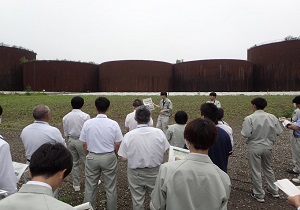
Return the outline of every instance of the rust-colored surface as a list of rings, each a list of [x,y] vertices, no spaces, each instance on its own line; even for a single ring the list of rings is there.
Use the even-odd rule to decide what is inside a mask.
[[[23,68],[24,88],[29,85],[33,91],[40,91],[44,90],[49,91],[57,91],[80,92],[94,92],[98,91],[98,65],[93,64],[76,62],[66,61],[36,61],[32,62],[24,63]]]
[[[204,60],[194,61],[179,63],[174,65],[173,79],[173,91],[237,91],[252,91],[252,87],[253,79],[252,75],[253,69],[253,64],[250,62],[241,60],[217,59],[212,60]]]
[[[163,62],[154,61],[132,60],[128,60],[124,61],[116,61],[106,62],[99,65],[99,91],[118,92],[126,91],[139,92],[166,91],[172,91],[172,64]]]
[[[254,91],[295,91],[300,90],[300,40],[289,40],[291,41],[286,41],[268,44],[255,47],[248,49],[248,60],[255,63],[253,75],[255,79],[253,85]]]
[[[23,90],[23,81],[22,66],[20,60],[23,57],[28,60],[35,60],[36,58],[36,53],[28,50],[17,48],[4,46],[0,46],[0,90]]]

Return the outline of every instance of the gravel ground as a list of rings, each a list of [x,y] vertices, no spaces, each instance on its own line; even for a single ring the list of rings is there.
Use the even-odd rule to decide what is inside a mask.
[[[270,195],[266,195],[265,199],[266,203],[259,203],[250,196],[251,187],[251,183],[247,161],[245,140],[240,134],[241,126],[242,122],[228,122],[234,130],[234,139],[235,143],[233,155],[229,159],[228,173],[232,182],[232,187],[231,194],[228,206],[228,209],[250,209],[248,210],[261,209],[285,210],[294,209],[286,201],[286,195],[281,191],[279,199],[274,198]],[[291,175],[286,172],[287,169],[292,168],[291,159],[289,138],[290,132],[285,130],[283,134],[279,138],[276,146],[273,151],[273,167],[277,179],[289,178],[290,179],[296,175]],[[130,190],[128,188],[126,173],[126,163],[119,160],[118,167],[118,183],[117,187],[118,199],[118,209],[123,210],[132,209]],[[0,132],[10,144],[13,160],[19,162],[25,162],[25,154],[22,142],[19,137],[21,131],[12,129],[8,130],[4,130],[0,128]],[[72,187],[71,176],[68,176],[65,180],[60,191],[60,199],[72,205],[77,205],[83,203],[84,185],[84,176],[82,179],[81,189],[79,192],[75,192]],[[102,182],[99,186],[98,190],[97,205],[98,209],[105,209],[106,198],[105,194],[104,183]],[[145,209],[149,209],[149,196],[146,199]],[[124,120],[122,119],[117,119],[118,123]],[[23,181],[21,179],[19,185],[21,185]]]

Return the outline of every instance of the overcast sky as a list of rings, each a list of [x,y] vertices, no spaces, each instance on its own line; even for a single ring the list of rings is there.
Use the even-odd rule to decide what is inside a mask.
[[[296,37],[300,37],[300,0],[226,0],[204,1],[198,0],[77,0],[2,0],[0,10],[0,43],[19,46],[32,50],[37,53],[37,60],[67,60],[99,63],[116,60],[154,60],[175,63],[178,58],[185,61],[209,59],[247,59],[247,49],[254,45],[282,39],[290,35]]]

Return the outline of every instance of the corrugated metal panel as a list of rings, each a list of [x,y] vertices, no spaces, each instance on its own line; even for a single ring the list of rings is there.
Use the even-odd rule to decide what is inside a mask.
[[[253,79],[252,75],[253,69],[253,65],[251,62],[240,60],[217,59],[213,60],[203,60],[187,62],[179,63],[174,65],[174,80],[173,82],[174,86],[173,90],[176,91],[252,91],[252,87]]]
[[[253,75],[255,79],[253,86],[255,91],[295,91],[300,89],[300,40],[289,40],[291,41],[286,41],[268,44],[255,47],[248,50],[248,60],[256,64],[255,65]]]
[[[32,90],[39,91],[43,90],[50,91],[60,91],[77,92],[81,92],[98,91],[98,65],[91,64],[87,63],[74,62],[68,61],[35,61],[24,64],[24,87],[31,86]]]
[[[22,66],[20,62],[20,58],[24,57],[28,60],[35,60],[36,58],[36,53],[35,53],[31,51],[17,48],[4,46],[0,46],[0,90],[23,90],[23,81]]]
[[[132,60],[128,60],[126,61],[115,61],[107,62],[100,64],[99,69],[99,90],[102,91],[116,92],[119,91],[136,91],[140,92],[161,91],[172,91],[172,64],[163,62],[154,61]]]

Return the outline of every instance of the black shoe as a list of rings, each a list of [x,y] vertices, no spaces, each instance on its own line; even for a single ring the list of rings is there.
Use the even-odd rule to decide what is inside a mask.
[[[296,175],[300,173],[294,171],[294,170],[291,169],[286,171],[291,174],[296,174]]]

